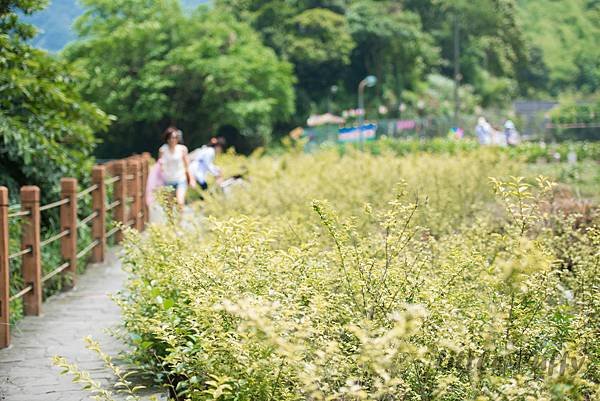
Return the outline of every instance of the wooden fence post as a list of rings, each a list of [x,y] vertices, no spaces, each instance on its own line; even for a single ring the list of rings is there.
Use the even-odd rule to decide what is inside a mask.
[[[77,256],[77,192],[78,184],[76,179],[72,178],[62,178],[60,182],[61,186],[61,199],[68,199],[69,201],[61,206],[60,211],[61,232],[69,229],[69,234],[61,239],[61,254],[64,261],[69,262],[69,267],[63,271],[63,288],[68,289],[74,287],[76,283]]]
[[[114,201],[120,203],[114,208],[113,217],[114,221],[119,223],[126,224],[126,220],[127,184],[127,166],[124,160],[118,160],[113,163],[113,175],[120,178],[113,185],[113,191]],[[120,243],[123,239],[123,234],[120,229],[115,235],[115,242]]]
[[[98,214],[92,223],[92,239],[100,242],[92,249],[91,261],[96,263],[104,261],[105,250],[106,246],[106,216],[106,194],[104,182],[105,176],[105,167],[101,165],[95,165],[92,170],[92,184],[98,186],[92,193],[92,208]]]
[[[8,203],[8,190],[5,186],[0,186],[0,348],[4,348],[10,346],[10,313],[9,306],[10,290],[9,281],[10,273],[9,258],[8,260],[9,252]]]
[[[106,174],[111,175],[109,176],[114,176],[114,160],[113,162],[112,160],[105,163],[104,164]]]
[[[128,161],[129,172],[133,178],[130,180],[128,180],[128,194],[130,194],[132,199],[129,210],[128,221],[129,222],[133,220],[133,224],[131,227],[139,230],[139,223],[140,219],[138,214],[140,210],[139,205],[139,163],[137,158],[130,158]]]
[[[24,219],[24,223],[22,227],[22,237],[21,250],[31,249],[32,251],[22,256],[22,273],[25,286],[32,286],[32,290],[26,293],[23,297],[25,315],[33,315],[37,316],[41,314],[42,294],[43,291],[41,277],[40,216],[40,189],[36,186],[25,186],[21,188],[21,206],[23,210],[29,211],[29,213]]]

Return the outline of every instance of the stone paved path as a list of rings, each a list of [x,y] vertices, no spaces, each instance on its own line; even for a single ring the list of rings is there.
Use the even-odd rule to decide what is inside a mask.
[[[106,382],[113,380],[112,375],[103,366],[94,353],[86,349],[83,338],[88,335],[99,341],[104,351],[115,356],[124,346],[106,333],[106,329],[116,327],[120,320],[119,309],[107,294],[116,293],[122,286],[125,276],[115,252],[111,250],[108,254],[105,263],[89,265],[85,274],[81,275],[75,289],[50,298],[43,305],[43,317],[27,317],[12,328],[12,347],[0,351],[0,401],[34,401],[43,400],[78,401],[91,399],[89,391],[83,391],[79,384],[72,383],[70,377],[58,375],[60,370],[52,365],[51,358],[55,355],[60,355],[77,364],[83,369],[89,371],[93,378]]]

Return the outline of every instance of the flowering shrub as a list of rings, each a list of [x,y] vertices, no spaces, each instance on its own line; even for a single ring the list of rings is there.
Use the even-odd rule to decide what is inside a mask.
[[[466,155],[398,158],[384,152],[380,156],[358,153],[342,156],[331,150],[312,155],[291,153],[275,158],[250,158],[243,161],[253,181],[228,198],[206,197],[204,212],[208,217],[184,232],[172,218],[165,226],[152,226],[144,237],[130,231],[126,245],[126,263],[132,275],[119,301],[133,348],[131,359],[179,400],[587,400],[600,398],[600,324],[597,311],[600,307],[600,231],[597,216],[584,226],[573,225],[573,218],[549,213],[554,185],[546,179],[505,178],[520,167],[492,152],[482,151]],[[230,158],[224,164],[235,165],[240,159]]]
[[[313,199],[324,199],[334,201],[337,209],[353,213],[367,203],[377,209],[385,207],[394,186],[405,181],[412,197],[419,197],[421,205],[417,217],[420,223],[437,232],[447,230],[488,208],[495,198],[487,177],[517,175],[522,169],[522,165],[491,149],[482,149],[472,154],[444,155],[414,154],[399,158],[392,152],[384,152],[376,157],[348,148],[344,156],[332,149],[320,152],[316,155],[290,152],[277,157],[259,157],[241,158],[228,156],[223,162],[227,171],[247,170],[251,184],[248,190],[240,190],[226,199],[211,197],[203,204],[205,214],[224,218],[242,215],[265,217],[269,221],[281,220],[280,224],[293,224],[295,230],[312,229],[306,222],[318,223],[317,216],[308,214]]]

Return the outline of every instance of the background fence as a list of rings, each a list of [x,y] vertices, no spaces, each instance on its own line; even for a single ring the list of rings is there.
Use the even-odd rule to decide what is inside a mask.
[[[61,192],[60,199],[45,205],[40,205],[40,189],[36,186],[25,186],[20,189],[20,204],[9,205],[9,193],[6,187],[0,185],[0,348],[7,347],[10,343],[11,302],[22,299],[23,315],[41,315],[44,283],[58,275],[61,290],[68,290],[76,284],[78,262],[103,262],[108,240],[118,244],[123,238],[123,228],[130,227],[143,231],[149,218],[148,209],[144,201],[144,196],[149,166],[150,154],[145,154],[94,166],[91,173],[91,186],[79,191],[77,179],[63,177],[60,182]],[[41,215],[60,207],[60,232],[52,233],[41,241]],[[42,268],[43,252],[60,240],[60,264],[44,274]],[[11,262],[20,260],[20,272],[23,285],[11,294]],[[20,251],[10,253],[11,229],[14,224],[20,224]],[[83,246],[78,241],[78,229],[85,226],[91,226],[91,241]],[[78,215],[79,206],[91,201],[91,213],[80,219]],[[112,193],[109,200],[108,192]]]

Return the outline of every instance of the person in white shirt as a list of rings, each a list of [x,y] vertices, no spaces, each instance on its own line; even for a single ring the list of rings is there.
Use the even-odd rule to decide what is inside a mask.
[[[169,127],[169,129],[173,129],[177,130],[178,138],[178,143],[183,145],[184,143],[183,138],[183,134],[182,130],[178,129],[174,127]],[[168,148],[168,144],[167,143],[163,143],[159,149],[159,158],[161,157],[164,151]]]
[[[207,174],[213,175],[216,179],[217,183],[220,183],[222,179],[222,171],[214,163],[216,156],[222,152],[227,144],[223,137],[213,137],[208,144],[191,152],[189,156],[190,162],[190,170],[196,181],[201,188],[205,190],[208,187],[206,178]]]
[[[492,127],[483,116],[479,116],[477,125],[475,128],[475,132],[480,145],[490,145],[492,142]]]
[[[178,206],[182,208],[185,202],[185,198],[189,176],[189,164],[188,151],[187,147],[179,143],[179,130],[174,127],[170,127],[165,130],[164,135],[165,144],[159,150],[159,162],[161,166],[162,175],[166,186],[174,188]]]

